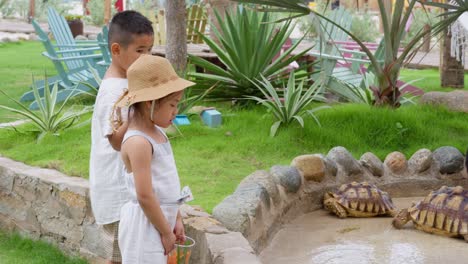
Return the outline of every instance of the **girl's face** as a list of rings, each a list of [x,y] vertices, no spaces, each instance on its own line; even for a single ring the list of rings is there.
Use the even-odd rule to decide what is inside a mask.
[[[153,115],[153,123],[158,126],[165,128],[169,127],[172,123],[176,116],[178,112],[177,106],[181,99],[183,94],[182,90],[181,92],[177,92],[159,100],[156,104]],[[151,105],[151,102],[148,103]]]

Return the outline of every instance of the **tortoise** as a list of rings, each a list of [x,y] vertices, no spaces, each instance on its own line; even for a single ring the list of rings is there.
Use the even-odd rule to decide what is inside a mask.
[[[397,214],[391,198],[387,193],[379,189],[376,185],[366,182],[353,182],[351,183],[341,185],[338,191],[325,193],[323,203],[325,209],[336,214],[339,218],[344,218],[349,216],[354,217],[371,217],[381,215],[394,216]]]
[[[412,221],[417,229],[430,233],[454,237],[463,237],[468,243],[468,190],[464,190],[461,186],[452,187],[442,186],[439,190],[433,191],[422,201],[415,203],[409,208],[401,210],[394,219],[392,223],[395,228],[400,229],[408,222]]]

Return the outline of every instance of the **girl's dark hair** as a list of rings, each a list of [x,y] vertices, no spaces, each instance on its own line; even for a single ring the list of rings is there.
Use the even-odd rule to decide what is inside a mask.
[[[131,10],[127,10],[115,14],[110,23],[108,36],[108,40],[109,50],[112,43],[117,43],[122,46],[125,47],[132,43],[134,35],[149,35],[153,36],[154,33],[151,21],[140,13],[136,11]]]

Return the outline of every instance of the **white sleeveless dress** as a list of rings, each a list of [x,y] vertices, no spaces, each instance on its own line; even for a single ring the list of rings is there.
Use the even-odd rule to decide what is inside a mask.
[[[167,264],[167,256],[164,256],[164,250],[159,233],[146,216],[139,204],[137,198],[133,173],[127,173],[125,168],[125,181],[130,199],[121,209],[121,215],[119,227],[119,244],[122,256],[122,260],[124,264]],[[174,229],[178,210],[177,200],[180,196],[180,183],[170,143],[162,129],[158,128],[166,138],[166,143],[156,143],[151,137],[140,131],[134,130],[128,130],[124,137],[123,142],[133,136],[139,136],[143,137],[149,141],[153,148],[153,154],[151,162],[152,186],[153,191],[157,196],[160,202],[162,210],[172,229]]]

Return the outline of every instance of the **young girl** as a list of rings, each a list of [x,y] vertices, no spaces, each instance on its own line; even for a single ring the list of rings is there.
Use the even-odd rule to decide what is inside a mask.
[[[130,199],[121,209],[121,218],[119,226],[119,242],[123,263],[129,264],[136,263],[154,263],[163,264],[167,263],[167,255],[174,247],[175,240],[184,241],[184,229],[178,207],[178,201],[180,197],[180,183],[171,147],[168,139],[161,128],[170,126],[177,113],[177,105],[181,98],[184,89],[195,84],[178,77],[168,60],[160,57],[149,55],[143,55],[130,66],[127,72],[128,80],[128,90],[116,105],[116,107],[128,106],[130,110],[129,117],[129,126],[122,143],[121,154],[125,167],[125,179]]]

